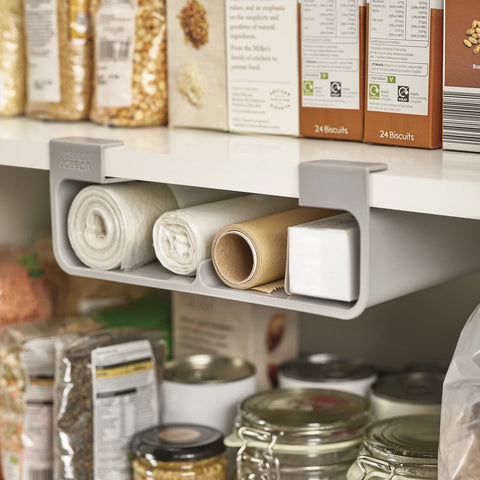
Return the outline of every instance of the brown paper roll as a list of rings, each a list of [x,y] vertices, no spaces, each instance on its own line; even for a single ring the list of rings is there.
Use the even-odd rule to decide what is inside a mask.
[[[340,212],[333,210],[310,208],[298,208],[248,221],[225,226],[215,236],[212,246],[212,258],[214,267],[221,280],[228,286],[238,289],[248,289],[284,278],[285,273],[287,244],[287,227],[335,215]]]

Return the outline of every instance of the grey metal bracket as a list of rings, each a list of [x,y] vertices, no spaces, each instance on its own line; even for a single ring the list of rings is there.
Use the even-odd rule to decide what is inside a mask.
[[[75,195],[88,183],[117,183],[125,180],[114,178],[106,178],[104,167],[104,153],[106,149],[123,146],[123,142],[115,140],[90,138],[86,137],[65,137],[50,140],[49,144],[50,164],[50,193],[51,215],[53,247],[57,261],[64,270],[70,273],[74,273],[71,269],[72,265],[81,265],[72,250],[68,241],[67,226],[68,209]]]
[[[368,306],[369,287],[370,245],[370,174],[387,170],[387,165],[382,163],[357,162],[332,160],[319,160],[306,162],[299,165],[299,204],[303,206],[338,209],[347,211],[355,217],[359,226],[360,238],[360,259],[359,298],[351,309],[351,314],[357,316]]]

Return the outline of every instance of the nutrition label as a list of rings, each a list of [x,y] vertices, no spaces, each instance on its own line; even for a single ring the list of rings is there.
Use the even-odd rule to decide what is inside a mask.
[[[301,4],[302,100],[302,107],[331,108],[359,110],[360,106],[360,85],[359,72],[360,58],[359,39],[360,35],[359,14],[359,7],[364,6],[366,2],[355,0],[303,0]]]
[[[438,1],[432,0],[398,0],[394,2],[387,0],[368,0],[369,6],[369,38],[368,87],[368,110],[373,111],[423,115],[428,115],[430,35],[431,10]]]

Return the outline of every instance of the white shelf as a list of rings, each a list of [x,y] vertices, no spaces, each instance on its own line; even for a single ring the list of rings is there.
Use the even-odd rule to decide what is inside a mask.
[[[370,206],[374,207],[476,219],[480,219],[480,154],[381,146],[350,142],[266,136],[251,136],[183,129],[154,128],[132,129],[101,127],[88,122],[72,123],[41,122],[22,118],[0,119],[0,165],[6,165],[49,170],[48,139],[69,136],[84,136],[123,140],[125,147],[106,150],[105,171],[107,176],[231,190],[294,197],[298,197],[298,164],[309,160],[327,159],[386,163],[389,170],[372,174],[370,189]]]

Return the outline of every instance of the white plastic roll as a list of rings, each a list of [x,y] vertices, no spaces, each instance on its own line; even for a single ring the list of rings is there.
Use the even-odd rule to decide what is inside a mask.
[[[156,221],[153,230],[153,241],[156,255],[161,264],[167,269],[177,274],[194,276],[201,261],[210,258],[212,242],[216,232],[226,225],[241,221],[245,221],[297,207],[297,199],[252,194],[183,209],[166,212]]]
[[[127,270],[140,266],[154,259],[155,255],[151,238],[153,225],[158,217],[164,212],[182,207],[187,207],[203,202],[209,202],[230,196],[231,192],[190,187],[171,186],[164,184],[144,182],[126,182],[106,185],[91,185],[81,190],[71,204],[68,216],[68,237],[73,250],[81,262],[92,268],[102,270],[122,269]]]

